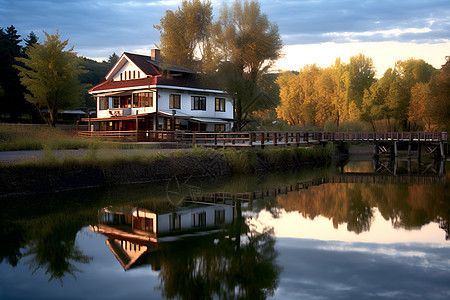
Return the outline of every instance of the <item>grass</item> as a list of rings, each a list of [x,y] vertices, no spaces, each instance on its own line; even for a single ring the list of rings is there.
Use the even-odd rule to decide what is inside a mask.
[[[155,148],[155,145],[140,145],[125,143],[121,143],[107,142],[92,138],[78,137],[75,130],[65,130],[58,128],[52,128],[47,126],[33,125],[0,125],[0,151],[33,150],[51,149],[51,150],[74,149],[125,149],[148,148]]]

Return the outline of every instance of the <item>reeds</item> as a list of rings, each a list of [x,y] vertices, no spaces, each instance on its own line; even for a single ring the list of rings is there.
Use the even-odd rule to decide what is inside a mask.
[[[48,148],[53,150],[74,149],[126,149],[149,148],[157,148],[157,145],[139,145],[133,144],[108,142],[93,138],[86,138],[77,136],[76,131],[57,128],[53,128],[43,125],[6,125],[0,124],[0,151],[33,150],[40,150]]]

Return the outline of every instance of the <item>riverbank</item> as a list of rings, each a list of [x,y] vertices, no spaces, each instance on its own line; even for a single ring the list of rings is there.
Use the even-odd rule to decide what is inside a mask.
[[[169,180],[173,178],[204,177],[210,177],[225,176],[235,174],[248,174],[260,171],[296,167],[308,164],[314,164],[331,162],[335,149],[333,145],[302,148],[255,149],[230,150],[194,149],[190,152],[180,151],[175,151],[165,154],[160,152],[147,154],[123,155],[101,155],[95,150],[88,150],[83,157],[67,157],[59,160],[51,150],[45,150],[40,160],[11,163],[0,163],[0,193],[1,197],[39,193],[48,193],[94,187],[144,183]]]

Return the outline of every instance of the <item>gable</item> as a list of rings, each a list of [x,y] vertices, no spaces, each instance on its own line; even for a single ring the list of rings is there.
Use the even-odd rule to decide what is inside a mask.
[[[138,55],[124,52],[116,63],[105,77],[107,81],[112,80],[117,81],[124,80],[137,79],[144,78],[150,76],[157,76],[161,74],[158,71],[153,65],[149,56]]]

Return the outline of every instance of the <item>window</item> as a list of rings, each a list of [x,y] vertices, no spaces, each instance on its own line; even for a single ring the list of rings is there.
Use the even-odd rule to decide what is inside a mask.
[[[205,227],[206,225],[206,212],[199,212],[201,213],[196,213],[191,216],[193,217],[192,220],[193,221],[192,223],[193,227]]]
[[[170,231],[179,230],[181,229],[181,215],[178,215],[174,214],[169,216],[169,229]]]
[[[113,103],[113,108],[120,108],[120,97],[112,97]]]
[[[169,108],[172,109],[180,109],[181,107],[181,96],[176,94],[171,94],[170,97]]]
[[[123,75],[124,74],[120,73],[120,81],[124,80],[123,79]]]
[[[206,110],[206,97],[200,96],[192,96],[192,110]]]
[[[221,209],[222,210],[216,210],[215,213],[215,225],[217,225],[224,224],[225,222],[225,210]]]
[[[99,110],[104,110],[108,109],[108,98],[106,97],[98,97],[99,105]]]
[[[223,124],[215,124],[215,132],[224,132],[225,130],[225,125]]]
[[[225,112],[225,99],[223,98],[216,98],[215,101],[215,111],[218,111]]]
[[[134,69],[133,71],[133,79],[137,78],[136,77],[136,74]]]
[[[143,92],[141,93],[137,93],[133,94],[133,106],[134,108],[139,107],[153,107],[153,93],[147,92]]]

